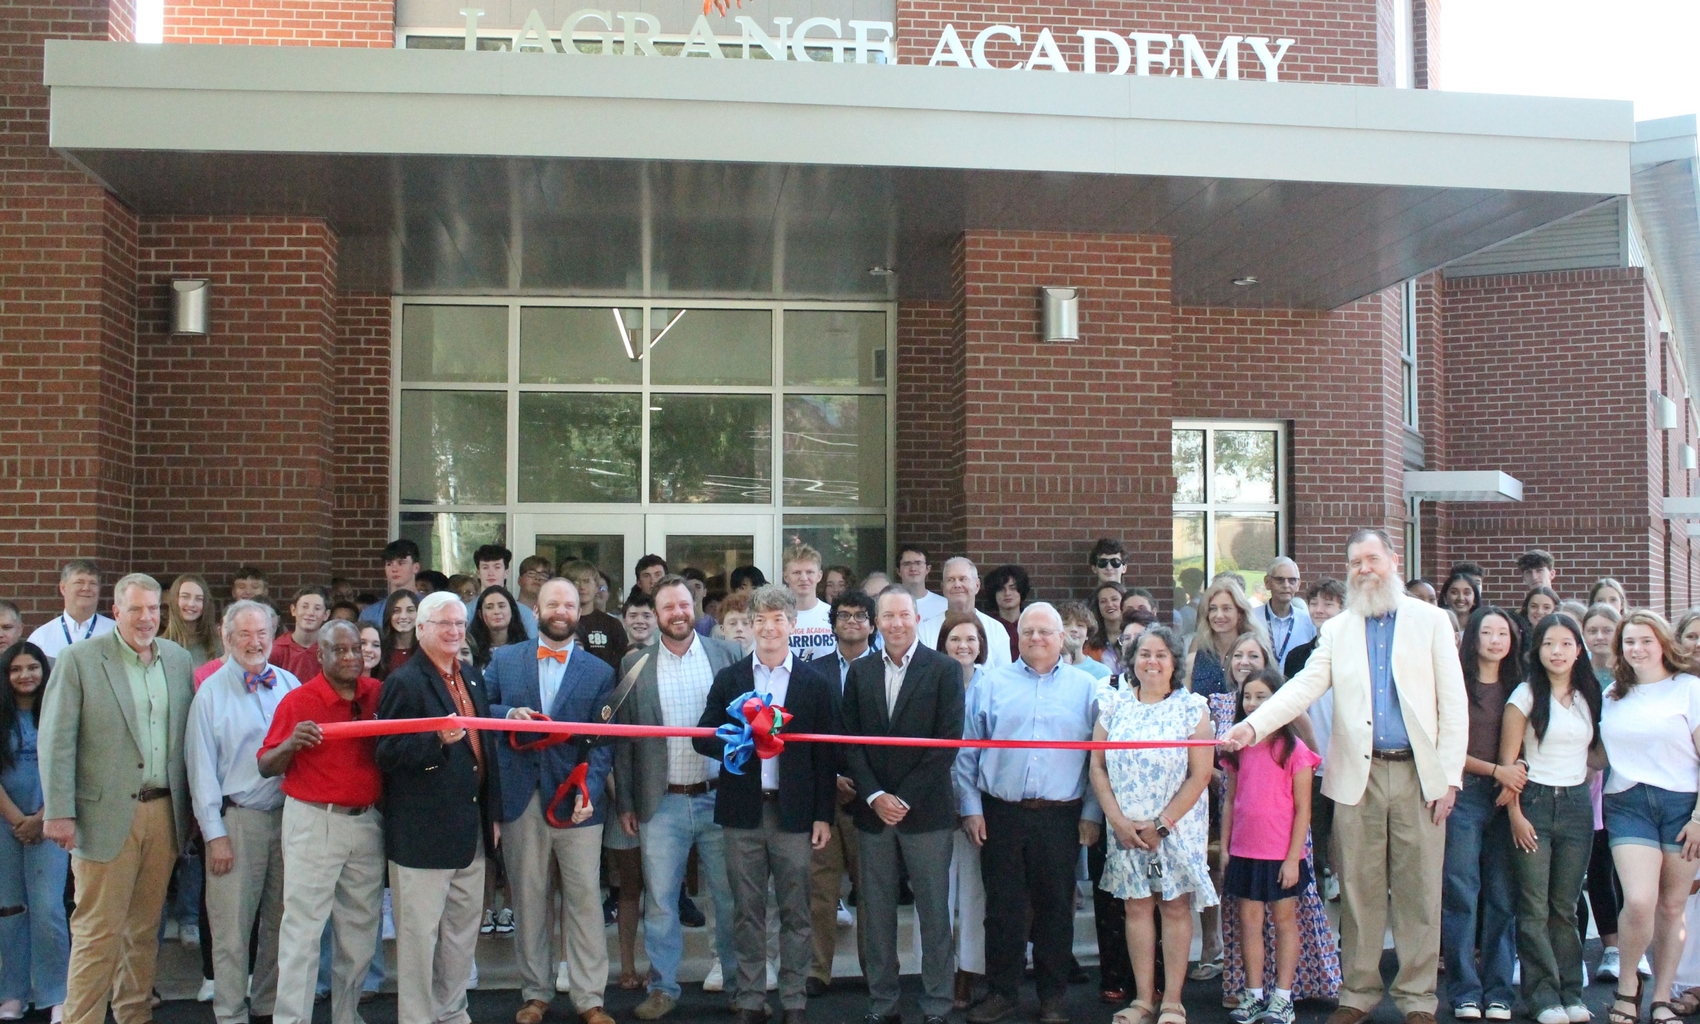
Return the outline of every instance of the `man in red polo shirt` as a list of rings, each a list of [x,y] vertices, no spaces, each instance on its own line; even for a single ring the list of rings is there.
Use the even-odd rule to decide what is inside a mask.
[[[382,684],[363,675],[359,632],[348,622],[336,619],[319,630],[318,644],[323,672],[287,694],[277,707],[269,732],[257,755],[262,776],[283,775],[284,907],[278,946],[279,975],[274,1024],[311,1024],[320,946],[327,919],[333,928],[336,952],[332,972],[332,1024],[356,1024],[359,991],[377,942],[385,866],[382,821],[376,805],[382,793],[382,777],[374,759],[375,739],[369,738],[324,742],[320,724],[375,718]]]

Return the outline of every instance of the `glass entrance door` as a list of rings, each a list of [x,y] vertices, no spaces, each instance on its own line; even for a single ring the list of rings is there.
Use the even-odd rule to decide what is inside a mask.
[[[661,554],[673,573],[694,566],[711,578],[743,565],[756,565],[771,581],[777,578],[773,547],[773,517],[769,515],[629,514],[567,514],[515,514],[514,548],[516,560],[538,553],[558,566],[577,557],[593,563],[610,576],[610,612],[622,600],[634,581],[633,570],[637,560],[647,553]]]

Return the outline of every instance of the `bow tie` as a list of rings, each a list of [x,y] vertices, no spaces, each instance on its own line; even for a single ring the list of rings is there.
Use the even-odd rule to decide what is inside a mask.
[[[551,659],[562,665],[568,663],[569,649],[565,648],[557,650],[540,645],[537,649],[537,658],[539,662]]]
[[[274,670],[269,665],[263,672],[255,673],[244,670],[243,682],[247,692],[253,694],[261,685],[269,689],[275,685],[276,677]]]

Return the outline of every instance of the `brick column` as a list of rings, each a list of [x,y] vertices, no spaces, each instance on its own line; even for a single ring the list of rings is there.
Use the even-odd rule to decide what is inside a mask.
[[[391,299],[388,294],[366,293],[337,296],[332,465],[333,496],[332,573],[350,578],[360,587],[385,593],[379,553],[388,539],[391,384]]]
[[[136,381],[135,563],[168,580],[178,572],[206,572],[219,592],[236,565],[254,564],[271,574],[273,596],[283,598],[305,582],[323,583],[331,573],[331,465],[335,347],[335,236],[321,220],[271,217],[151,217],[142,219],[139,283],[141,319]],[[167,335],[169,281],[183,276],[209,279],[211,334],[199,338]]]

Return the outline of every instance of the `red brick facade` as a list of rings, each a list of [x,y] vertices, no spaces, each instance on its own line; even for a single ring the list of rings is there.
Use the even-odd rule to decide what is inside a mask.
[[[192,0],[185,2],[167,1],[164,9],[165,43],[192,43],[358,47],[389,47],[394,45],[394,0],[316,0],[310,4],[295,0]]]
[[[361,587],[383,592],[382,570],[374,555],[387,542],[390,450],[391,300],[389,295],[364,293],[336,297],[336,333],[333,378],[332,532],[331,539],[332,573],[352,579]]]

